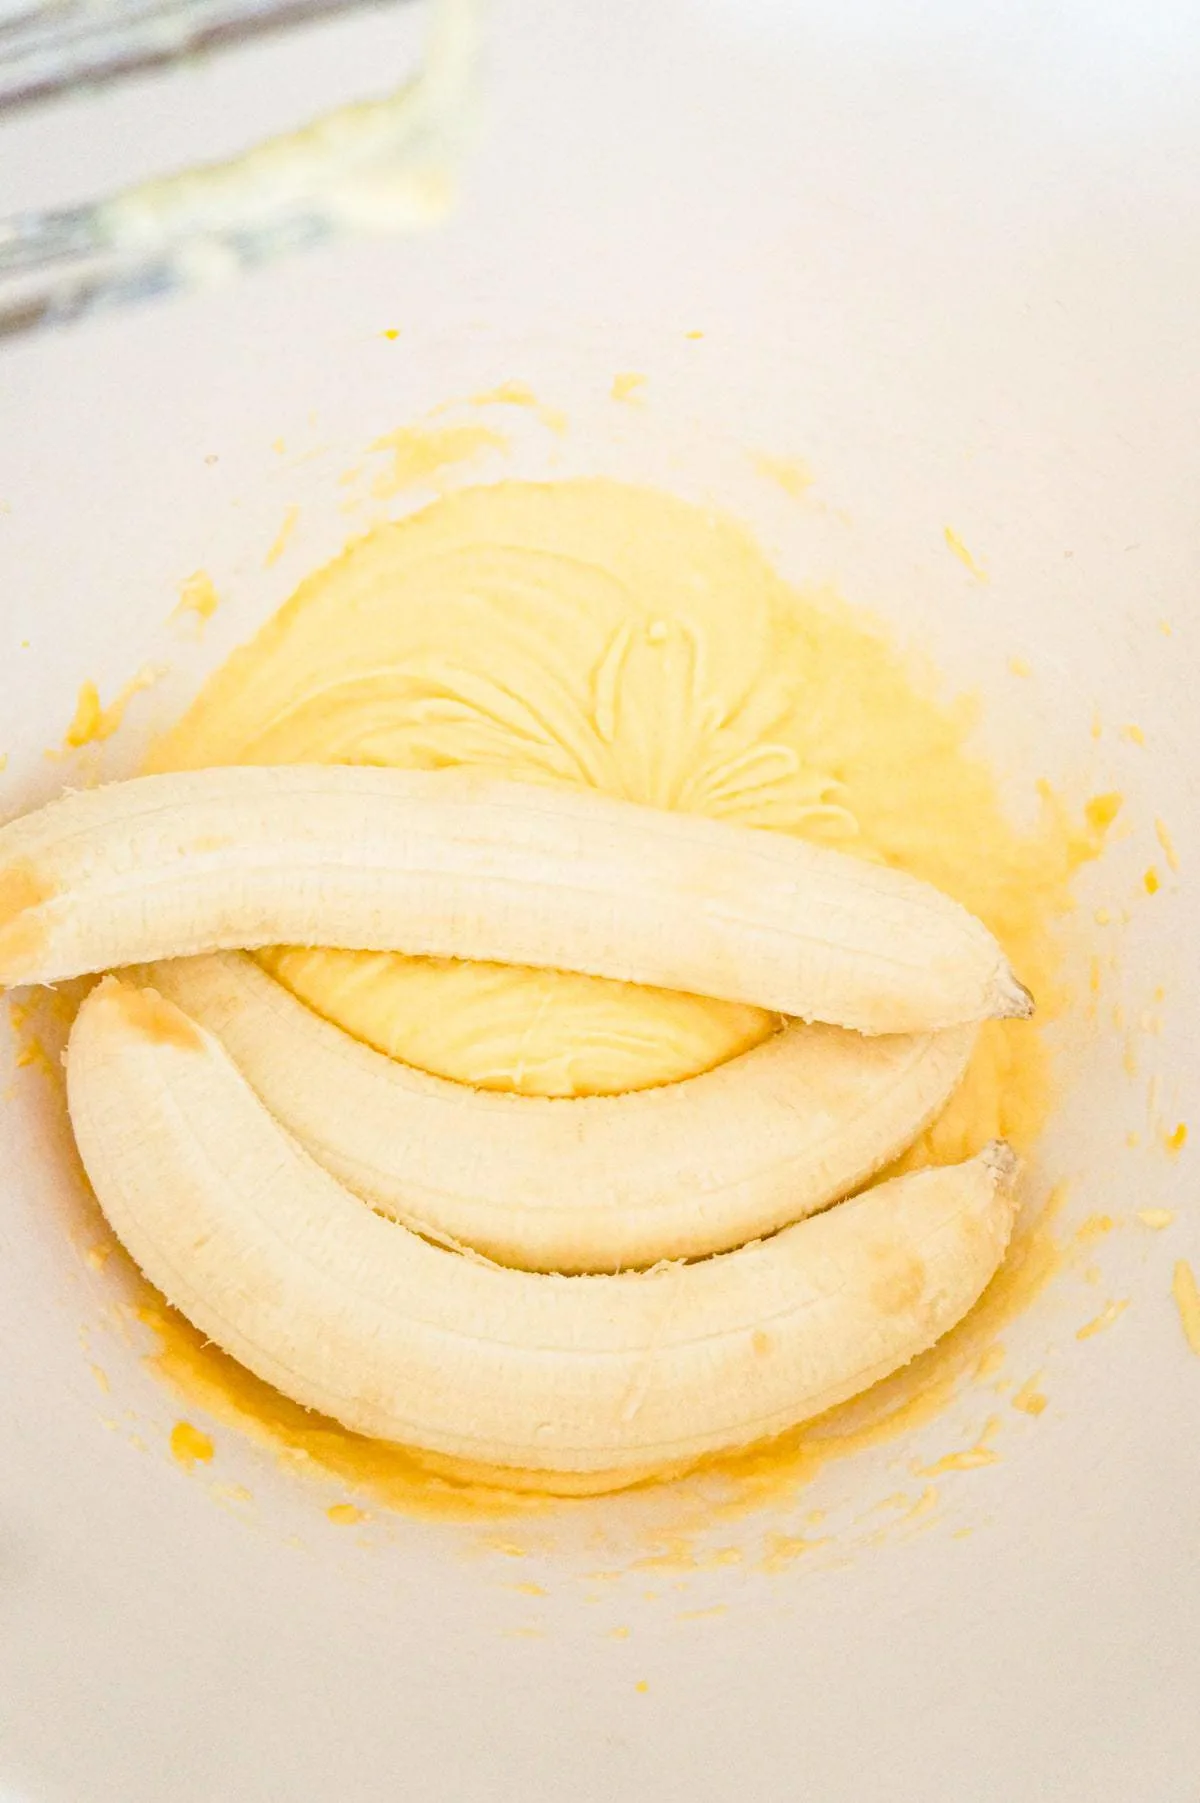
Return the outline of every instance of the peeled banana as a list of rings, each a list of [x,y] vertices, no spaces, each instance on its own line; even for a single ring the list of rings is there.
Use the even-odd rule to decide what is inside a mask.
[[[702,994],[869,1033],[925,1032],[997,1015],[1027,1015],[1033,1006],[988,930],[951,899],[904,873],[791,837],[560,787],[523,786],[474,772],[301,766],[212,769],[142,778],[68,796],[0,829],[0,984],[41,983],[161,958],[287,942],[468,958],[570,970]]]
[[[363,1205],[316,1164],[273,1120],[218,1041],[155,991],[107,978],[85,999],[70,1037],[67,1068],[70,1113],[85,1168],[113,1228],[150,1279],[206,1334],[271,1385],[362,1433],[498,1466],[582,1472],[673,1464],[774,1434],[874,1383],[930,1345],[973,1304],[1004,1254],[1013,1218],[1013,1155],[1001,1141],[970,1162],[899,1177],[775,1237],[708,1260],[622,1275],[561,1276],[515,1271],[435,1246]]]
[[[620,1096],[555,1100],[478,1090],[429,1075],[377,1053],[318,1017],[245,955],[215,954],[150,966],[146,980],[217,1037],[273,1116],[323,1167],[377,1209],[434,1238],[464,1243],[499,1262],[552,1272],[610,1271],[723,1251],[807,1216],[858,1187],[907,1146],[939,1111],[964,1073],[978,1030],[970,1025],[933,1034],[862,1037],[837,1028],[791,1024],[764,1044],[692,1080]]]

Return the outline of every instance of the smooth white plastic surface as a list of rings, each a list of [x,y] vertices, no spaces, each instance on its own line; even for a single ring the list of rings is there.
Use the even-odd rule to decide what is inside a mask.
[[[650,1540],[704,1514],[696,1494],[592,1503],[528,1525],[442,1526],[379,1513],[351,1531],[323,1515],[346,1490],[281,1474],[269,1454],[218,1425],[214,1465],[185,1474],[165,1449],[183,1407],[139,1363],[150,1336],[114,1332],[107,1280],[72,1243],[71,1167],[51,1096],[35,1069],[0,1071],[0,1117],[0,1795],[37,1803],[391,1803],[391,1799],[816,1803],[1193,1802],[1200,1763],[1199,1371],[1168,1293],[1175,1259],[1200,1260],[1195,1153],[1148,1148],[1147,1106],[1200,1132],[1195,875],[1200,863],[1197,577],[1200,30],[1181,7],[1033,10],[932,6],[902,26],[884,6],[508,4],[490,18],[489,104],[460,208],[426,240],[345,247],[226,290],[9,350],[0,364],[0,807],[9,811],[53,792],[65,768],[47,761],[87,677],[108,697],[143,663],[171,663],[106,752],[114,773],[132,766],[141,737],[354,526],[335,479],[367,442],[443,401],[520,379],[572,420],[561,441],[521,415],[513,459],[479,462],[477,476],[601,469],[715,500],[754,525],[785,569],[874,609],[985,702],[983,738],[1022,808],[1043,773],[1075,797],[1119,787],[1128,829],[1081,880],[1069,960],[1081,992],[1091,949],[1119,949],[1119,975],[1095,1026],[1077,1009],[1059,1034],[1068,1090],[1029,1179],[1032,1197],[1070,1177],[1067,1221],[1154,1205],[1179,1211],[1164,1234],[1121,1228],[1096,1249],[1097,1282],[1066,1276],[1004,1335],[1011,1370],[1043,1373],[1049,1408],[1035,1420],[971,1386],[913,1437],[833,1466],[793,1500],[688,1540],[695,1558],[640,1566]],[[1000,1412],[997,1463],[944,1478],[934,1519],[872,1537],[862,1514]],[[202,565],[226,599],[199,642],[167,621],[183,578]],[[754,472],[751,453],[804,459],[817,481],[801,505]],[[1162,984],[1162,1034],[1140,1036],[1134,1077],[1110,1006],[1135,1019]],[[1162,816],[1181,863],[1152,899],[1140,887]],[[771,1535],[830,1534],[820,1556],[771,1562]],[[1110,1296],[1130,1304],[1108,1333],[1075,1339]],[[639,405],[608,398],[619,370],[647,374]],[[262,562],[290,505],[300,521],[280,562]],[[949,525],[989,573],[979,583],[947,549]],[[86,118],[61,123],[62,154],[83,155]],[[1129,910],[1128,924],[1102,929],[1093,909]],[[211,1493],[240,1482],[253,1506]]]

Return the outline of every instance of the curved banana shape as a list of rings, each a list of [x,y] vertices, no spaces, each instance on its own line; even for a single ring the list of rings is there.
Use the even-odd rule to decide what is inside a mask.
[[[374,1051],[316,1015],[246,956],[218,954],[152,965],[145,979],[218,1038],[272,1115],[322,1166],[374,1207],[433,1238],[461,1242],[501,1263],[560,1272],[612,1271],[726,1250],[808,1216],[855,1189],[909,1145],[941,1108],[962,1077],[978,1031],[972,1025],[927,1035],[864,1037],[835,1028],[792,1024],[766,1043],[690,1081],[620,1096],[553,1100],[472,1089],[416,1070]]]
[[[106,980],[83,1002],[68,1045],[68,1099],[79,1150],[104,1212],[140,1267],[201,1330],[268,1383],[356,1430],[440,1453],[524,1470],[609,1471],[676,1463],[777,1433],[881,1379],[935,1341],[972,1306],[1004,1254],[1014,1214],[1012,1153],[999,1142],[974,1161],[900,1177],[770,1239],[703,1262],[616,1276],[554,1276],[515,1271],[436,1247],[364,1206],[317,1166],[276,1124],[217,1041],[153,991]]]
[[[40,983],[155,959],[283,942],[384,950],[556,968],[693,992],[872,1033],[927,1031],[997,1014],[1028,1014],[1032,1005],[987,929],[953,901],[912,877],[792,837],[616,800],[591,791],[518,785],[474,772],[304,766],[214,769],[148,777],[68,796],[0,830],[0,985]]]

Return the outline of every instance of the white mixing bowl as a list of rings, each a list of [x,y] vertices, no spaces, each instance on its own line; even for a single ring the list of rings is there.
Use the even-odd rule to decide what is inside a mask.
[[[344,247],[222,291],[15,348],[0,363],[0,809],[48,796],[74,767],[47,761],[88,678],[106,700],[141,666],[170,665],[104,751],[106,770],[128,772],[146,735],[365,516],[342,513],[337,476],[370,441],[439,403],[520,379],[571,420],[562,438],[522,413],[511,457],[470,465],[460,479],[600,470],[714,500],[752,525],[786,572],[868,606],[984,703],[981,739],[1021,811],[1044,774],[1071,800],[1119,788],[1123,823],[1103,860],[1081,873],[1064,943],[1077,1001],[1058,1030],[1063,1095],[1028,1178],[1031,1200],[1070,1180],[1060,1233],[1105,1212],[1120,1222],[1004,1331],[1008,1371],[1040,1377],[1049,1406],[1035,1419],[968,1380],[935,1418],[707,1531],[673,1495],[602,1500],[530,1519],[431,1523],[375,1506],[352,1529],[325,1516],[345,1487],[281,1469],[273,1453],[182,1402],[142,1363],[153,1336],[119,1313],[120,1278],[92,1265],[54,1084],[5,1045],[0,1110],[0,1796],[36,1803],[362,1803],[620,1799],[622,1803],[891,1803],[1194,1802],[1200,1766],[1199,1370],[1169,1292],[1176,1260],[1200,1261],[1194,1149],[1168,1153],[1165,1130],[1200,1113],[1195,878],[1200,850],[1196,492],[1200,492],[1196,26],[1164,4],[1105,22],[1093,6],[1014,26],[1008,9],[932,7],[920,29],[867,4],[800,15],[782,4],[558,7],[508,0],[492,17],[491,101],[460,210],[427,240]],[[997,1413],[996,1461],[947,1473],[926,1519],[869,1512],[927,1463],[970,1444]],[[203,566],[224,600],[202,637],[168,620],[184,577]],[[213,1432],[216,1459],[186,1472],[166,1448],[181,1415]],[[803,459],[816,480],[799,501],[762,478],[753,454]],[[1116,961],[1095,1019],[1084,1006],[1095,951]],[[1129,1303],[1107,1333],[1075,1337],[1109,1300]],[[291,505],[299,521],[280,560],[263,561]],[[631,403],[608,393],[621,370],[648,376]],[[949,526],[988,573],[981,582],[948,549]],[[1131,1221],[1149,1206],[1176,1213],[1158,1234]],[[809,1558],[778,1555],[804,1533],[827,1543]],[[1167,869],[1154,821],[1167,822],[1180,867]]]

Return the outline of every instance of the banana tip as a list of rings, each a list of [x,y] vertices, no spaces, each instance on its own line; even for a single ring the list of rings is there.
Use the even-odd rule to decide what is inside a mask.
[[[1020,1168],[1020,1159],[1010,1143],[1002,1139],[995,1139],[986,1146],[981,1154],[983,1161],[993,1176],[998,1186],[1007,1190],[1012,1188]]]
[[[1006,966],[996,984],[997,1015],[1004,1018],[1029,1019],[1034,1016],[1036,1006],[1034,996],[1030,991]]]
[[[110,975],[102,980],[94,993],[98,1003],[113,1008],[125,1026],[150,1044],[170,1046],[180,1050],[202,1050],[205,1043],[201,1030],[185,1013],[151,986],[137,986]]]

